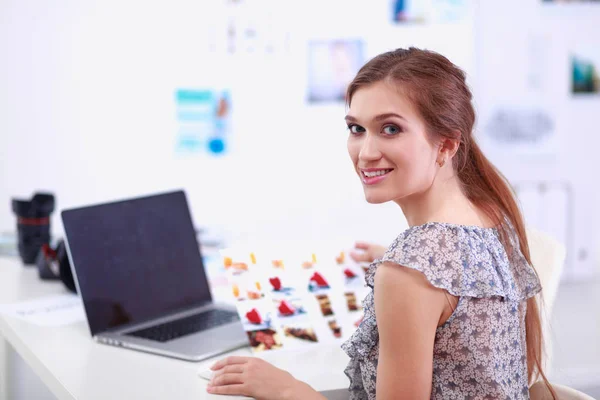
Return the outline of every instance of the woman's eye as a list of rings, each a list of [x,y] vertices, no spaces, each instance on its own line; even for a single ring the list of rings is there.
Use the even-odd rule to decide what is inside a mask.
[[[395,135],[401,132],[400,128],[396,126],[392,125],[388,125],[383,128],[383,132],[387,135]]]
[[[351,134],[359,134],[364,132],[364,128],[360,126],[353,124],[349,125],[348,124],[348,129],[349,129]]]

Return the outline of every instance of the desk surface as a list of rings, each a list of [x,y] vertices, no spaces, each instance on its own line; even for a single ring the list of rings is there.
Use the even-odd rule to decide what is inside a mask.
[[[154,399],[190,400],[211,399],[239,399],[243,397],[226,397],[211,395],[206,392],[206,381],[198,377],[198,371],[211,365],[216,359],[195,363],[99,344],[92,340],[86,322],[83,321],[60,327],[37,326],[17,318],[0,315],[0,333],[14,348],[59,400]],[[294,353],[265,354],[264,358],[291,373],[297,378],[308,383],[317,390],[328,390],[348,387],[348,381],[343,372],[348,360],[340,348],[316,348],[308,352]],[[40,281],[35,268],[22,266],[17,259],[0,257],[0,304],[12,303],[67,292],[60,282]],[[250,355],[250,349],[240,349],[228,354]]]

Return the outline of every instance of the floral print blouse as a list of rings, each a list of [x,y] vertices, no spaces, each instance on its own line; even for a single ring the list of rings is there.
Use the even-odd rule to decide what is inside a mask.
[[[377,266],[386,261],[420,271],[433,286],[440,288],[459,298],[456,309],[444,325],[437,328],[435,339],[431,399],[529,399],[525,333],[526,300],[542,290],[537,276],[520,251],[516,234],[509,235],[512,249],[508,254],[500,240],[498,229],[431,222],[423,225],[411,227],[398,236],[381,259],[371,264],[366,275],[366,284],[373,288]],[[375,310],[373,289],[364,300],[365,316],[360,326],[342,347],[351,359],[345,371],[350,380],[351,399],[372,400],[376,399],[376,385],[379,348],[379,338]]]

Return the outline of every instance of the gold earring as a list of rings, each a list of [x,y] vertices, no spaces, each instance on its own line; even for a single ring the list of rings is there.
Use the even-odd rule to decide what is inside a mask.
[[[443,167],[444,163],[445,165],[445,161],[443,158],[442,160],[437,162],[437,164],[438,164],[440,168]]]

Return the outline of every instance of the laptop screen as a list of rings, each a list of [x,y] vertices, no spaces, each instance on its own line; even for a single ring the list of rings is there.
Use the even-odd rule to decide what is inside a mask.
[[[168,313],[203,304],[212,300],[195,232],[184,191],[170,193],[62,211],[62,218],[76,277],[92,335],[126,324],[140,322],[164,316]]]

